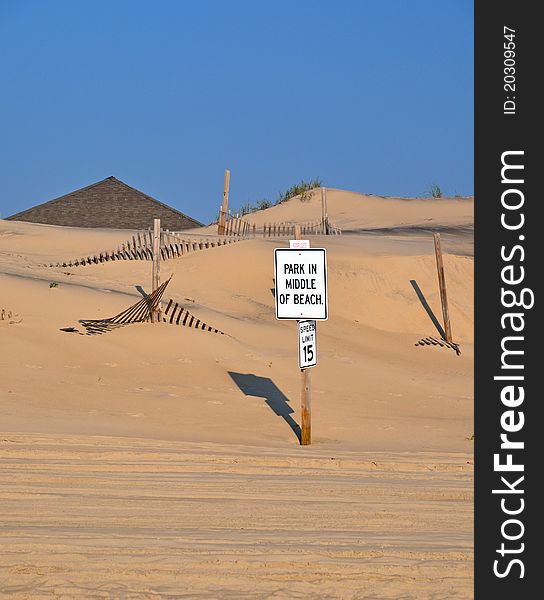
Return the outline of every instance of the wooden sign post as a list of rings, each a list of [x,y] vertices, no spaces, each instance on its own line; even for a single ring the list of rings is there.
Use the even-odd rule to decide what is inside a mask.
[[[322,248],[310,249],[308,240],[301,240],[301,227],[295,226],[295,240],[290,240],[290,249],[280,248],[275,249],[274,269],[275,273],[275,288],[276,318],[296,320],[299,343],[299,365],[301,373],[301,432],[300,441],[301,445],[311,445],[311,379],[310,368],[317,364],[316,349],[316,320],[327,320],[328,307],[326,265],[326,250]],[[306,352],[302,352],[304,345],[306,345]]]
[[[433,233],[438,276],[440,293],[444,324],[444,330],[447,343],[452,343],[452,336],[451,325],[449,315],[446,287],[445,277],[441,247],[440,233]]]
[[[154,219],[153,242],[153,253],[152,276],[152,292],[158,289],[160,282],[160,238],[161,232],[160,219]],[[160,308],[160,303],[155,311],[153,309],[151,319],[153,323],[160,320],[161,309]]]
[[[301,445],[311,445],[311,373],[309,368],[305,368],[301,370],[301,439],[300,441]],[[295,240],[302,240],[300,225],[295,225]]]
[[[317,362],[316,328],[317,324],[315,320],[302,320],[297,322],[298,335],[299,339],[299,364],[301,371],[301,445],[307,445],[311,444],[311,373],[310,368],[316,366]]]
[[[223,199],[220,211],[218,226],[218,235],[225,235],[226,217],[228,210],[228,204],[230,181],[230,170],[226,169],[224,176],[224,184]]]
[[[311,373],[309,368],[301,370],[301,436],[300,445],[311,445]]]

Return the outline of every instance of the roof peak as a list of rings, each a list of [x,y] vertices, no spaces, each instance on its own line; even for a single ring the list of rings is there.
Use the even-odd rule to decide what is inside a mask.
[[[162,202],[140,190],[129,185],[112,175],[73,191],[32,207],[8,217],[7,220],[17,220],[24,215],[29,212],[47,205],[52,205],[56,203],[65,201],[70,198],[78,196],[83,193],[98,187],[105,183],[111,182],[147,200],[166,209],[175,213],[181,217],[193,222],[197,226],[202,226],[203,224],[191,217],[183,213],[177,209]]]

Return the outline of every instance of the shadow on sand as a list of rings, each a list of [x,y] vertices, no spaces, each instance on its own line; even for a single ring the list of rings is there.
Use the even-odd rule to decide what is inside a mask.
[[[444,330],[442,326],[434,314],[420,288],[415,280],[409,280],[420,301],[427,313],[437,330],[444,341],[446,337]]]
[[[262,397],[268,405],[277,416],[282,417],[296,435],[299,442],[301,434],[300,427],[291,416],[294,412],[293,408],[288,404],[289,400],[270,378],[262,377],[251,374],[244,374],[228,371],[229,375],[242,392],[247,396]]]

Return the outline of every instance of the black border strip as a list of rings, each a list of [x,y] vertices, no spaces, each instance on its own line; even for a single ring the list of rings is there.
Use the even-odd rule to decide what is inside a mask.
[[[540,473],[530,465],[541,450],[534,442],[534,435],[541,422],[537,414],[542,394],[537,388],[537,372],[542,369],[537,342],[538,294],[535,306],[507,306],[514,297],[520,302],[523,289],[534,290],[542,268],[538,263],[543,250],[538,243],[542,234],[536,207],[543,202],[544,193],[536,188],[542,168],[536,148],[535,131],[542,128],[542,118],[535,107],[540,98],[535,86],[540,79],[542,52],[537,3],[497,0],[493,2],[478,0],[475,7],[475,366],[475,598],[485,600],[519,600],[540,597],[536,556],[540,549],[535,529],[541,502],[535,488],[540,482]],[[516,407],[507,405],[508,397],[504,391],[509,385],[517,398],[523,387],[524,401]],[[515,449],[501,448],[501,434],[524,445]],[[520,314],[516,324],[524,323],[520,331],[512,330],[513,319],[503,316],[514,312]],[[500,174],[504,163],[523,165],[523,170],[510,169]],[[500,467],[510,460],[523,470],[510,471]],[[523,194],[523,204],[515,210],[504,206],[520,198]],[[504,224],[520,223],[521,214],[524,219],[523,227],[509,230]],[[514,30],[515,37],[506,39],[504,27]],[[516,284],[506,282],[522,274],[524,279]],[[505,427],[517,426],[524,420],[519,431],[506,431]],[[522,380],[497,379],[501,377],[523,376]],[[517,354],[505,354],[505,348],[521,352]],[[515,89],[506,85],[515,81]],[[505,50],[515,50],[515,57]]]

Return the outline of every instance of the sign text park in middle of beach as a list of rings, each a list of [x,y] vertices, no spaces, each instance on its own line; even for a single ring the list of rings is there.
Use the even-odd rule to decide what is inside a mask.
[[[326,267],[326,250],[322,248],[303,249],[283,248],[276,248],[274,252],[275,290],[276,319],[301,320],[305,319],[324,320],[328,319],[328,305]]]

